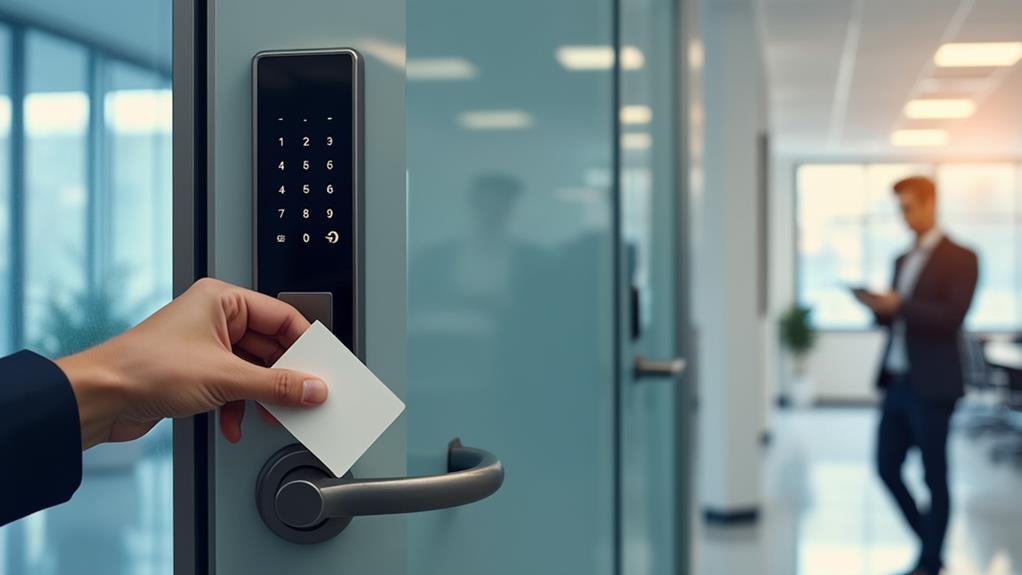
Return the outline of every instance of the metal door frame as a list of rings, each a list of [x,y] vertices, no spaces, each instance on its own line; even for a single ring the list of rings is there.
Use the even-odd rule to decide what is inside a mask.
[[[173,119],[172,134],[173,166],[173,195],[172,214],[173,236],[173,296],[181,295],[195,280],[208,275],[211,247],[208,216],[212,207],[209,179],[211,129],[208,122],[209,66],[212,29],[208,25],[213,2],[205,0],[172,0],[173,26],[172,75]],[[212,414],[201,414],[190,418],[176,419],[173,423],[173,566],[175,575],[209,575],[213,573],[213,518],[210,512],[213,493],[212,439],[214,428]]]

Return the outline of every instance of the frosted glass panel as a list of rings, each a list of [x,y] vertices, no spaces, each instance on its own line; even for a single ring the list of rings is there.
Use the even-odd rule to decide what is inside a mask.
[[[607,59],[579,70],[579,45],[612,54],[612,2],[579,0],[472,3],[442,0],[407,3],[408,54],[407,117],[409,298],[408,456],[410,473],[439,472],[443,445],[454,436],[495,453],[505,462],[509,478],[497,496],[459,510],[410,516],[410,572],[420,575],[555,573],[613,573],[614,495],[613,419],[614,285],[611,188],[613,108],[613,77]]]

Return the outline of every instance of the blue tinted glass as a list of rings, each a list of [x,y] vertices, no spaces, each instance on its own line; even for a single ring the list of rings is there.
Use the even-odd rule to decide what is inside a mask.
[[[0,23],[0,238],[0,353],[27,346],[53,358],[69,354],[123,331],[169,300],[171,292],[171,197],[170,0],[147,0],[118,5],[116,16],[93,4],[80,10],[44,10],[48,0],[28,3],[16,22]],[[165,421],[137,442],[96,447],[83,454],[84,481],[71,501],[0,529],[0,575],[133,574],[172,574],[172,512],[170,423]],[[16,77],[23,79],[23,106],[13,106],[10,94]],[[11,166],[10,143],[23,137],[23,160]],[[29,23],[64,32],[67,36],[42,31]],[[24,261],[21,274],[10,263]]]
[[[456,436],[498,454],[513,475],[495,498],[455,511],[410,516],[409,567],[417,575],[460,575],[485,571],[493,575],[528,573],[612,573],[614,463],[613,416],[614,296],[611,175],[614,144],[612,3],[580,0],[472,3],[444,1],[408,3],[407,165],[408,173],[408,406],[408,454],[411,473],[435,472],[435,450]],[[546,449],[553,442],[569,449]]]

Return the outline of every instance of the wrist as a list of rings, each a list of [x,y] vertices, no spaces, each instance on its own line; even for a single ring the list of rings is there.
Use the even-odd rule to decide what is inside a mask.
[[[58,359],[55,363],[64,373],[71,385],[78,407],[83,451],[109,439],[112,427],[122,409],[124,398],[122,379],[113,367],[113,363],[103,359],[102,345],[64,358]]]

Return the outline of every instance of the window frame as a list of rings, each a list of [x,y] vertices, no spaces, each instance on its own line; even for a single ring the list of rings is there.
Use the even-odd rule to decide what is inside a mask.
[[[933,155],[900,155],[877,158],[866,156],[800,157],[791,161],[792,213],[793,230],[791,247],[792,257],[793,304],[806,305],[802,288],[803,266],[800,246],[802,242],[801,207],[801,191],[799,187],[799,172],[804,166],[823,165],[856,165],[865,167],[871,165],[916,164],[928,165],[936,176],[942,165],[958,165],[1004,163],[1014,165],[1018,178],[1015,191],[1017,204],[1014,216],[1017,244],[1022,247],[1022,157],[999,155],[984,156],[972,155],[960,158],[937,154]],[[816,326],[819,333],[845,334],[878,332],[883,329],[873,323],[862,327]],[[963,325],[964,332],[981,336],[996,336],[1014,335],[1022,331],[1022,316],[1014,329],[971,329]],[[1015,291],[1022,294],[1022,250],[1016,252]]]
[[[27,139],[24,102],[27,95],[28,37],[35,33],[69,43],[82,51],[87,63],[85,87],[89,102],[88,126],[85,138],[87,163],[85,184],[86,204],[86,252],[84,256],[86,278],[91,286],[97,278],[103,245],[98,239],[104,226],[108,226],[114,214],[105,214],[99,220],[95,217],[104,204],[103,199],[111,192],[103,187],[107,180],[102,172],[109,161],[109,147],[103,144],[108,136],[104,115],[106,91],[103,75],[105,68],[114,64],[124,64],[151,72],[168,86],[172,86],[172,66],[138,56],[95,38],[90,38],[44,21],[26,18],[0,8],[0,26],[9,32],[10,44],[8,60],[0,70],[7,70],[11,115],[9,139],[9,167],[7,177],[10,211],[9,233],[5,239],[12,247],[9,277],[3,282],[9,294],[8,311],[9,317],[4,329],[12,351],[27,346],[25,306],[27,215],[27,160],[25,150]]]

